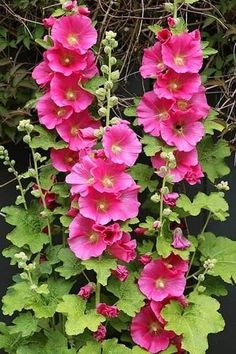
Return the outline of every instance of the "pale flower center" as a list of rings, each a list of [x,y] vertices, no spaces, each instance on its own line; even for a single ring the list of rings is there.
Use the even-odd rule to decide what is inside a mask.
[[[179,89],[180,86],[179,85],[176,81],[171,81],[169,84],[169,89],[172,91],[177,91],[175,90]]]
[[[65,113],[65,109],[61,108],[57,110],[57,115],[58,117],[62,117]]]
[[[92,177],[89,177],[87,181],[89,183],[87,184],[92,184],[94,181],[94,177],[90,176]]]
[[[178,100],[177,103],[177,107],[181,110],[186,110],[186,109],[188,106],[188,102],[184,100]]]
[[[67,65],[71,64],[72,60],[72,57],[68,55],[67,56],[63,56],[61,59],[63,65]]]
[[[157,289],[163,289],[165,287],[165,283],[163,279],[159,278],[161,279],[157,279],[155,282],[155,285]]]
[[[98,201],[97,204],[97,208],[99,211],[106,212],[108,208],[108,205],[106,201]]]
[[[114,154],[119,154],[120,153],[122,149],[121,148],[118,144],[113,144],[111,148],[111,149]]]
[[[174,59],[174,63],[179,66],[183,66],[185,63],[184,57],[180,55],[177,55]]]
[[[91,243],[95,243],[98,241],[98,237],[99,238],[97,233],[93,232],[89,235],[89,240]]]
[[[105,176],[102,180],[102,182],[103,186],[109,188],[113,187],[113,178],[110,176]]]
[[[76,92],[71,89],[69,89],[68,91],[67,89],[66,96],[65,94],[67,100],[74,101],[76,100]]]
[[[158,322],[152,322],[149,327],[151,333],[155,333],[155,334],[159,332],[160,328],[160,327]]]
[[[78,136],[79,130],[78,126],[73,126],[70,131],[71,135],[75,137],[77,134]]]
[[[78,38],[77,34],[74,34],[72,33],[68,35],[67,38],[67,42],[71,45],[77,44],[78,42]]]
[[[164,70],[164,63],[163,62],[159,62],[157,65],[158,69],[162,70],[163,68]]]
[[[169,116],[168,112],[164,110],[163,111],[159,111],[158,113],[158,117],[163,120],[167,119]]]

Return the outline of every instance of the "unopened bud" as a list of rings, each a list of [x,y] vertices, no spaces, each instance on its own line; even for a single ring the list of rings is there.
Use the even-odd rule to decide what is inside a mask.
[[[168,217],[172,212],[170,208],[165,208],[163,211],[163,216]]]
[[[157,193],[155,193],[155,194],[151,196],[151,200],[155,203],[159,203],[160,201],[160,195]]]
[[[107,112],[107,109],[105,107],[101,107],[98,111],[99,116],[102,117],[106,116]]]
[[[117,81],[119,79],[120,75],[120,74],[119,70],[117,70],[111,73],[111,80],[113,81]]]

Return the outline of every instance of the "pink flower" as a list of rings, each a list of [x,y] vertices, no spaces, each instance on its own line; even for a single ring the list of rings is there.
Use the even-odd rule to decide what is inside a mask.
[[[190,166],[194,166],[198,164],[198,156],[197,151],[198,150],[194,149],[188,152],[175,151],[173,152],[175,157],[177,166],[173,169],[170,170],[170,174],[173,178],[173,182],[178,182],[184,179],[186,174],[189,170]],[[166,164],[165,160],[163,160],[160,156],[160,154],[156,154],[155,156],[151,158],[152,164],[155,169],[157,169],[157,172],[160,177],[164,177],[163,176],[160,172],[158,172],[161,166],[165,166]]]
[[[166,349],[170,343],[170,339],[174,336],[173,332],[165,330],[163,325],[156,316],[149,304],[141,309],[139,313],[132,319],[131,328],[131,336],[134,342],[151,353],[155,354]]]
[[[94,181],[94,178],[91,172],[92,172],[92,167],[93,169],[96,165],[96,160],[88,156],[84,156],[81,160],[81,163],[78,163],[74,165],[72,169],[70,174],[66,177],[66,183],[68,183],[72,185],[71,190],[72,194],[76,194],[77,193],[81,194],[81,196],[85,196],[87,195],[89,191],[89,187],[93,185]]]
[[[78,214],[71,223],[69,227],[69,234],[68,243],[70,248],[75,255],[82,260],[86,260],[92,257],[97,257],[101,255],[106,248],[106,244],[101,233],[96,232],[94,229],[95,224],[93,220],[87,219],[82,216],[83,215]]]
[[[167,28],[166,30],[165,28],[161,30],[157,33],[156,38],[163,44],[167,42],[171,37],[171,33]]]
[[[80,288],[80,290],[78,294],[82,299],[89,299],[92,294],[95,290],[95,284],[93,283],[88,283],[88,284]]]
[[[172,98],[181,99],[186,99],[186,100],[190,99],[192,95],[198,91],[201,84],[200,76],[198,74],[188,73],[180,73],[182,74],[177,73],[172,70],[168,70],[165,74],[160,74],[160,75],[154,86],[154,91],[159,98],[163,97],[169,99],[174,99]]]
[[[71,200],[70,208],[66,214],[68,216],[75,218],[75,215],[76,217],[79,211],[78,202],[78,197],[79,199],[78,195],[73,195],[75,196],[70,196],[70,202]]]
[[[140,72],[142,77],[145,78],[156,78],[166,67],[163,62],[162,58],[161,49],[161,44],[157,42],[154,46],[150,47],[151,48],[144,49],[144,55],[142,60],[142,64],[140,68]]]
[[[88,16],[90,15],[90,11],[89,10],[86,6],[82,5],[83,6],[78,6],[78,13],[81,15]]]
[[[147,254],[145,254],[140,256],[139,256],[138,260],[142,265],[146,265],[152,261],[152,259],[151,255]]]
[[[199,91],[192,96],[190,100],[178,99],[173,107],[174,112],[175,111],[188,111],[195,117],[199,119],[205,118],[208,114],[210,110],[210,106],[208,105],[205,92],[205,88],[202,86],[200,86]]]
[[[59,150],[53,149],[51,149],[50,157],[51,157],[53,167],[59,171],[62,172],[70,172],[73,166],[73,165],[77,163],[79,159],[79,155],[78,152],[72,151],[71,150],[67,148],[62,148],[64,149],[57,149]]]
[[[47,18],[44,18],[43,20],[43,24],[45,28],[50,28],[54,25],[57,20],[55,17],[51,16]]]
[[[98,75],[98,69],[96,65],[96,59],[94,54],[90,49],[86,54],[86,67],[81,71],[80,72],[81,77],[83,80],[90,79],[96,75],[97,73]]]
[[[118,265],[116,269],[117,270],[112,270],[112,274],[119,280],[122,282],[124,282],[128,277],[129,273],[128,269],[124,266],[122,265]]]
[[[173,254],[175,253],[170,253],[172,254],[166,258],[163,258],[162,261],[166,267],[175,273],[180,273],[178,272],[184,273],[188,271],[188,261],[183,260],[180,256]],[[182,298],[182,295],[181,296]]]
[[[76,0],[74,1],[69,0],[71,1],[66,1],[62,6],[62,8],[68,11],[76,10],[77,8],[77,2]]]
[[[135,133],[125,124],[117,124],[106,129],[104,134],[102,143],[104,148],[105,155],[112,161],[119,164],[124,164],[128,166],[133,166],[136,160],[137,160],[138,156],[142,149],[141,145]]]
[[[128,263],[136,258],[136,250],[135,252],[136,246],[136,240],[131,240],[131,237],[129,233],[123,232],[122,237],[122,238],[109,247],[109,253],[114,257],[118,259]]]
[[[128,188],[134,184],[134,180],[129,174],[125,172],[124,166],[116,164],[108,160],[98,159],[96,161],[96,165],[91,172],[94,178],[94,182],[93,186],[97,191],[101,192],[113,193],[117,193]]]
[[[173,241],[171,245],[176,249],[185,249],[189,247],[190,247],[191,244],[184,236],[181,228],[177,227],[173,232]]]
[[[96,341],[101,342],[105,339],[107,330],[106,331],[106,327],[102,324],[101,323],[98,327],[97,331],[93,333],[93,337]]]
[[[71,115],[73,111],[72,108],[68,106],[62,107],[57,106],[51,98],[50,93],[47,93],[42,96],[41,96],[36,105],[37,111],[39,118],[40,123],[44,125],[49,129],[54,129],[55,127],[63,122],[63,120],[68,119]]]
[[[197,29],[189,33],[189,34],[194,40],[199,41],[201,40],[201,34],[199,30]]]
[[[75,113],[67,120],[56,126],[56,129],[61,138],[69,144],[69,148],[74,151],[78,151],[82,149],[89,148],[96,144],[96,138],[93,133],[95,129],[99,128],[100,122],[94,120],[91,116],[87,110],[79,113]],[[90,134],[84,137],[83,133],[83,129],[89,126],[92,128]]]
[[[47,61],[44,60],[35,67],[32,73],[32,76],[39,86],[44,86],[48,84],[51,80],[52,79],[54,74],[53,73],[48,65]]]
[[[178,73],[198,73],[202,66],[203,60],[203,56],[202,54],[200,41],[194,40],[190,34],[186,32],[184,32],[178,35],[173,35],[167,42],[163,44],[162,49],[162,55],[164,64]]]
[[[100,225],[96,225],[94,228],[96,232],[97,231],[101,233],[107,245],[111,245],[113,244],[122,238],[122,236],[123,232],[121,231],[120,226],[118,223],[114,223],[107,226]]]
[[[167,120],[162,122],[161,131],[161,135],[163,139],[168,145],[175,146],[180,151],[184,151],[186,152],[191,151],[202,138],[204,135],[204,128],[203,124],[198,121],[196,121],[196,117],[192,116],[190,112],[180,112],[178,111]]]
[[[93,219],[97,223],[103,225],[113,220],[114,221],[120,220],[124,221],[128,219],[133,218],[137,216],[140,204],[137,199],[138,187],[135,185],[128,189],[123,191],[118,194],[108,193],[100,193],[90,186],[88,195],[85,197],[81,196],[79,201],[80,207],[80,211],[83,216]]]
[[[149,134],[153,136],[160,136],[160,125],[163,120],[168,120],[170,117],[170,111],[173,106],[174,102],[175,101],[163,98],[158,98],[153,90],[149,92],[145,93],[140,102],[137,108],[138,123],[144,127],[144,131]]]
[[[60,43],[56,43],[54,46],[46,51],[46,57],[48,61],[48,64],[52,71],[61,73],[66,76],[68,76],[75,72],[82,71],[80,70],[86,69],[85,68],[87,64],[86,59],[86,55],[80,55],[78,51],[68,49],[63,47]]]
[[[201,182],[201,178],[205,176],[204,175],[200,164],[198,164],[194,166],[190,166],[184,177],[187,182],[191,185],[193,185]]]
[[[146,228],[140,227],[136,227],[134,231],[136,235],[141,236],[145,235],[145,232],[149,230]]]
[[[175,207],[176,206],[176,202],[179,197],[179,194],[174,192],[166,194],[163,197],[164,204],[171,207]]]
[[[183,295],[184,290],[186,285],[186,280],[182,272],[174,272],[167,267],[163,260],[159,259],[152,261],[146,265],[141,273],[138,283],[141,292],[150,300],[161,301],[168,297],[177,297]]]
[[[62,17],[53,25],[52,30],[52,36],[53,40],[59,42],[66,48],[73,50],[79,50],[82,55],[95,44],[97,40],[97,33],[95,29],[92,24],[92,21],[88,17],[79,15],[74,16],[68,16]]]
[[[167,20],[169,27],[175,27],[177,23],[177,20],[172,17],[168,17]]]
[[[93,95],[87,91],[83,89],[80,85],[81,76],[77,74],[69,75],[71,76],[66,77],[62,74],[56,73],[51,81],[50,87],[50,91],[51,97],[56,104],[60,107],[69,106],[73,108],[75,112],[80,112],[84,110],[92,103],[93,99]]]
[[[104,303],[99,303],[96,307],[97,313],[102,315],[108,318],[113,318],[118,317],[119,313],[118,307],[114,305],[112,306],[108,305]]]

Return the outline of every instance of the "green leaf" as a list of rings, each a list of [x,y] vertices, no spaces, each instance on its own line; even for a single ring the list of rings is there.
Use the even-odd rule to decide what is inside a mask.
[[[188,261],[190,253],[194,252],[196,248],[197,245],[196,238],[192,236],[189,236],[188,239],[191,243],[191,246],[186,249],[182,250],[180,249],[176,249],[171,246],[172,240],[172,235],[170,231],[166,229],[164,233],[163,231],[163,235],[158,237],[157,246],[158,254],[165,258],[169,256],[172,252],[173,253],[179,256],[183,259]]]
[[[214,296],[225,296],[229,293],[228,292],[223,281],[220,277],[213,277],[209,275],[206,275],[205,278],[204,282],[203,282],[200,284],[206,288],[204,292],[205,295]]]
[[[132,354],[146,354],[149,352],[137,346],[134,346],[132,349]]]
[[[35,42],[41,46],[42,48],[47,49],[48,49],[52,46],[50,42],[48,41],[43,40],[43,39],[38,38],[34,40],[36,41]]]
[[[218,116],[218,112],[212,109],[211,110],[205,120],[204,118],[203,124],[205,129],[205,133],[208,134],[213,135],[215,130],[216,131],[222,132],[225,127],[225,122],[219,119]]]
[[[77,295],[65,295],[62,302],[57,306],[57,312],[62,313],[67,316],[65,327],[67,335],[71,336],[76,335],[83,333],[86,328],[92,331],[96,331],[98,327],[101,322],[105,321],[104,317],[96,313],[96,310],[94,309],[86,312],[86,302]]]
[[[207,58],[212,55],[214,55],[218,53],[218,50],[215,49],[210,47],[206,47],[206,48],[202,50],[203,56],[203,58]]]
[[[84,84],[83,88],[91,93],[95,94],[97,89],[101,86],[106,82],[106,78],[101,76],[96,76],[94,77],[86,83]]]
[[[28,302],[35,299],[35,294],[30,288],[30,286],[28,282],[22,282],[24,281],[17,283],[9,287],[6,294],[3,298],[2,300],[3,304],[2,310],[4,315],[11,315],[16,311],[17,311],[21,312]]]
[[[48,354],[53,354],[51,353],[60,354],[76,354],[76,348],[68,349],[68,340],[61,332],[57,331],[54,332],[50,332],[48,335],[48,341],[43,352],[43,353]]]
[[[163,143],[158,139],[157,138],[146,135],[141,139],[141,143],[147,146],[144,147],[144,151],[146,155],[147,156],[154,156],[156,153],[161,151],[163,146]]]
[[[121,225],[121,230],[127,232],[132,232],[133,230],[133,228],[129,225],[135,225],[139,223],[139,219],[137,218],[133,218],[131,219],[126,220],[128,221],[122,222],[121,221],[120,227]]]
[[[160,30],[161,32],[162,27],[158,24],[153,24],[155,25],[150,25],[149,24],[148,29],[155,34],[157,34]]]
[[[111,270],[112,270],[116,269],[117,265],[116,259],[105,256],[101,258],[103,259],[96,258],[92,258],[88,260],[82,262],[86,269],[95,271],[97,275],[97,281],[101,284],[105,286],[107,285],[107,280],[111,274]]]
[[[139,163],[136,164],[136,165],[132,167],[130,171],[131,175],[137,182],[141,187],[140,192],[142,192],[147,188],[148,188],[150,192],[154,192],[156,189],[158,183],[157,179],[155,180],[151,180],[151,178],[153,175],[153,168],[147,165]]]
[[[14,245],[20,248],[27,245],[30,249],[32,253],[36,253],[41,251],[44,244],[48,244],[49,240],[48,235],[40,231],[46,226],[45,220],[39,217],[39,206],[36,204],[32,204],[30,208],[26,210],[22,208],[13,206],[5,207],[1,210],[6,214],[6,220],[10,225],[17,226],[7,235],[7,239],[11,241]]]
[[[122,311],[132,317],[137,313],[144,304],[144,297],[139,290],[136,283],[135,282],[135,277],[131,274],[125,282],[120,282],[116,279],[114,278],[110,279],[107,288],[107,290],[115,295],[118,299],[116,303],[118,309]]]
[[[136,112],[137,106],[133,105],[133,106],[126,107],[124,111],[125,112],[123,112],[126,117],[136,117]]]
[[[140,222],[140,227],[142,227],[148,229],[148,231],[144,233],[146,234],[149,233],[147,234],[151,236],[155,235],[156,231],[156,230],[153,225],[155,221],[155,219],[153,217],[149,216],[147,216],[145,222],[141,223]]]
[[[71,250],[67,248],[64,248],[60,250],[58,254],[58,258],[63,262],[62,266],[58,267],[55,269],[60,275],[66,279],[68,279],[79,274],[83,271],[84,268],[79,261],[75,256]]]
[[[63,141],[56,141],[57,136],[56,133],[50,132],[42,127],[40,126],[34,126],[34,131],[35,131],[40,134],[37,134],[39,135],[33,137],[31,142],[30,145],[31,147],[36,149],[38,148],[42,148],[43,150],[47,150],[50,148],[59,149],[67,147],[67,144]]]
[[[51,190],[51,192],[58,194],[60,197],[65,198],[69,197],[70,195],[70,190],[69,186],[65,183],[58,183],[54,184]]]
[[[225,237],[217,237],[211,233],[205,233],[200,236],[199,250],[202,255],[202,261],[209,259],[215,259],[216,263],[210,274],[213,276],[218,276],[222,278],[225,282],[229,283],[233,283],[232,280],[236,283],[236,241],[233,241]]]
[[[38,321],[31,313],[27,312],[20,315],[12,321],[16,325],[12,327],[10,327],[10,332],[11,334],[20,333],[22,337],[26,337],[31,335],[37,331]]]
[[[118,344],[118,340],[116,339],[108,339],[102,343],[103,353],[104,354],[130,354],[132,353],[131,349],[127,348],[126,346],[122,344]]]
[[[40,184],[42,188],[48,190],[54,185],[55,181],[54,177],[58,174],[58,170],[54,169],[52,165],[45,165],[40,168],[39,180],[40,178]]]
[[[203,138],[201,142],[198,145],[199,160],[204,172],[206,173],[210,181],[214,183],[215,179],[226,175],[230,172],[230,168],[226,164],[224,161],[225,158],[231,155],[229,144],[225,140],[221,139],[215,143],[211,137],[207,136],[208,137]]]
[[[184,309],[177,301],[171,301],[171,303],[165,306],[161,313],[164,318],[168,323],[165,327],[168,330],[173,330],[178,335],[182,335],[182,348],[189,352],[191,354],[205,354],[208,347],[207,336],[211,333],[217,333],[223,330],[224,326],[224,321],[221,315],[218,311],[220,305],[218,301],[208,296],[202,294],[200,295],[196,293],[191,293],[188,298],[189,305]]]
[[[54,12],[53,12],[51,16],[55,17],[59,17],[64,15],[66,12],[66,11],[61,8],[56,9]]]
[[[81,354],[89,354],[87,353],[94,354],[101,354],[101,344],[97,342],[93,341],[93,342],[91,341],[89,342],[87,342],[86,345],[81,348],[78,353]]]

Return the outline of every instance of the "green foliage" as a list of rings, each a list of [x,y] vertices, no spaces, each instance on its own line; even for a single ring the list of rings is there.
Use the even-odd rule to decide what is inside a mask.
[[[56,133],[53,133],[45,129],[41,126],[35,126],[34,129],[38,134],[32,138],[32,140],[30,144],[31,147],[36,149],[38,148],[42,148],[43,150],[47,150],[50,148],[59,149],[64,148],[68,145],[63,141],[56,141],[57,136]]]
[[[116,269],[117,263],[115,259],[107,256],[102,257],[102,261],[98,258],[92,258],[88,260],[82,262],[86,269],[95,271],[97,275],[97,281],[101,284],[105,286],[107,285],[107,281],[109,277],[111,274],[111,270],[112,270]]]
[[[213,109],[211,109],[207,117],[203,122],[206,134],[213,135],[215,131],[217,131],[222,132],[225,127],[225,125],[224,121],[220,120],[218,117],[218,112]]]
[[[208,347],[207,336],[211,333],[217,333],[223,330],[224,326],[224,320],[218,311],[220,306],[218,301],[208,296],[195,293],[191,293],[188,298],[189,305],[184,309],[178,302],[174,301],[167,305],[165,307],[162,311],[162,315],[168,323],[165,328],[169,330],[173,330],[177,335],[182,335],[182,347],[191,354],[205,354]]]
[[[106,79],[104,77],[100,76],[96,76],[94,77],[86,83],[84,84],[84,88],[88,91],[94,94],[95,94],[96,90],[101,86],[103,86],[106,81]]]
[[[60,275],[66,279],[68,279],[74,276],[78,275],[82,272],[84,268],[79,261],[75,256],[70,249],[64,248],[63,248],[59,251],[58,256],[58,257],[62,262],[62,266],[58,267],[55,269]]]
[[[150,192],[151,192],[155,191],[158,183],[157,180],[151,180],[151,178],[153,175],[153,168],[152,168],[149,166],[139,163],[136,164],[136,165],[132,167],[130,172],[132,177],[133,177],[141,187],[140,192],[143,192],[147,187]]]
[[[19,334],[23,337],[27,337],[31,335],[37,331],[38,323],[38,319],[33,316],[30,312],[28,312],[20,315],[16,318],[13,320],[14,326],[12,327],[10,327],[10,333],[13,334]]]

